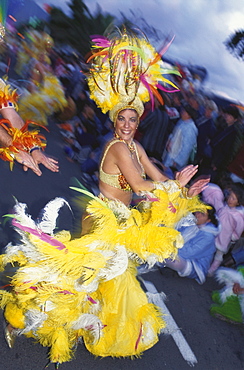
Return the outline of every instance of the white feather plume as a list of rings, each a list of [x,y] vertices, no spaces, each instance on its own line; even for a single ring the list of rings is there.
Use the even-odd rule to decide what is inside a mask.
[[[14,211],[19,222],[24,226],[30,227],[31,228],[35,228],[35,222],[27,212],[27,208],[26,204],[22,203],[20,203],[16,201],[16,203],[14,207]],[[19,231],[18,228],[17,231]]]
[[[56,222],[59,212],[60,209],[66,204],[71,211],[71,208],[69,204],[65,199],[58,197],[56,197],[56,198],[47,203],[45,207],[43,209],[40,214],[40,221],[37,222],[37,227],[43,232],[47,234],[53,235],[53,232],[56,226]]]
[[[25,314],[25,327],[23,330],[19,331],[19,335],[20,334],[28,333],[30,331],[31,331],[35,332],[43,323],[47,318],[47,314],[45,314],[45,313],[35,309],[30,309],[32,310],[28,310]]]
[[[37,266],[35,265],[34,267],[30,267],[22,268],[19,272],[19,276],[23,275],[22,276],[24,281],[32,281],[36,283],[44,281],[47,282],[51,282],[54,284],[56,284],[58,280],[58,276],[59,276],[57,272],[52,273],[49,266]]]
[[[120,245],[117,245],[114,250],[115,251],[104,251],[100,250],[100,253],[106,256],[110,255],[105,267],[100,269],[98,274],[99,278],[101,278],[107,281],[112,279],[124,273],[126,270],[128,266],[128,259],[127,252],[124,246]]]

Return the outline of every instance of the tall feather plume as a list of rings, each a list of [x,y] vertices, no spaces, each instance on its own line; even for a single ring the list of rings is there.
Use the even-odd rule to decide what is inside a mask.
[[[52,235],[54,230],[56,226],[56,221],[58,217],[60,209],[65,205],[69,208],[71,212],[72,212],[71,208],[69,204],[65,199],[58,197],[55,198],[55,199],[48,202],[41,212],[38,218],[41,220],[37,222],[37,227],[43,232],[47,234],[51,234]]]

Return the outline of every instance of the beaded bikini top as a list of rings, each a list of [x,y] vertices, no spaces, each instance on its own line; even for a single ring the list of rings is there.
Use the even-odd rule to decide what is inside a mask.
[[[101,162],[100,166],[99,177],[101,181],[111,186],[119,189],[125,191],[132,191],[132,189],[126,179],[122,173],[118,174],[108,174],[103,171],[103,164],[107,153],[111,146],[118,142],[122,141],[118,139],[114,139],[116,140],[111,141],[108,145],[104,152]],[[141,167],[142,171],[141,175],[144,179],[145,177],[145,173],[142,165],[139,159],[138,151],[137,150],[136,145],[134,145],[137,159]]]

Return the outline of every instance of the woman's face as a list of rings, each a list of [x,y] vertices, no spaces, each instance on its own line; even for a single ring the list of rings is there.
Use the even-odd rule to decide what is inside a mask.
[[[227,199],[227,203],[229,207],[234,207],[238,206],[239,202],[238,203],[238,199],[234,192],[231,191]]]
[[[206,223],[209,222],[210,222],[210,220],[207,212],[205,213],[199,212],[195,212],[194,214],[197,220],[197,225],[201,225]]]
[[[134,136],[139,122],[138,115],[136,111],[131,109],[127,109],[120,111],[117,117],[117,119],[115,123],[115,133],[123,140],[129,143],[130,143]]]

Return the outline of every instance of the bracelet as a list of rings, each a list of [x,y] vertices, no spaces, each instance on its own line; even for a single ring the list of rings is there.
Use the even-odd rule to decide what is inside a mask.
[[[165,190],[164,185],[164,183],[160,181],[153,181],[153,187],[154,185],[153,191],[156,190]]]
[[[17,109],[17,104],[18,96],[16,88],[15,90],[14,90],[1,79],[0,80],[0,110],[6,108],[13,108]]]
[[[182,189],[182,187],[179,181],[178,180],[174,180],[175,184],[177,185],[179,189]]]
[[[40,150],[40,147],[39,146],[35,146],[33,147],[29,150],[30,155],[33,151],[37,150]]]
[[[7,108],[14,108],[14,103],[10,102],[11,101],[7,101],[1,104],[0,105],[0,110]]]
[[[20,129],[13,127],[9,121],[5,119],[0,120],[0,124],[6,131],[11,138],[12,136],[12,142],[9,146],[4,148],[0,148],[0,159],[10,162],[10,167],[12,170],[13,165],[16,155],[19,151],[24,151],[30,154],[35,150],[47,147],[46,146],[45,137],[39,133],[39,130],[27,131],[28,124],[34,122],[27,121],[25,125]]]

